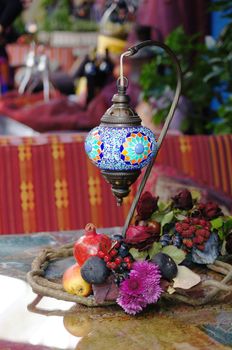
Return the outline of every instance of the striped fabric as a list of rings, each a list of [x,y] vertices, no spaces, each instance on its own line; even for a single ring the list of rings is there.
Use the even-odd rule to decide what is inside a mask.
[[[165,144],[162,148],[158,157],[157,163],[170,166],[196,180],[201,184],[215,189],[224,193],[232,197],[232,135],[212,136],[201,135],[197,136],[175,136],[169,137],[165,140]]]
[[[135,186],[122,207],[118,207],[108,185],[102,177],[98,169],[89,162],[84,150],[84,142],[85,134],[58,134],[42,135],[30,138],[10,137],[0,137],[0,234],[25,233],[44,231],[70,230],[83,228],[89,222],[93,222],[98,227],[110,227],[123,225],[135,192]],[[171,136],[166,139],[157,160],[158,164],[168,165],[187,175],[191,176],[200,183],[224,192],[232,197],[232,151],[232,135],[225,136]]]
[[[74,134],[65,134],[61,135],[52,135],[30,138],[0,137],[0,234],[23,233],[46,231],[69,230],[82,228],[89,222],[95,223],[97,227],[108,227],[122,225],[124,221],[133,197],[133,193],[129,196],[122,207],[117,207],[116,202],[111,193],[110,187],[100,175],[99,170],[87,159],[84,149],[84,135]]]

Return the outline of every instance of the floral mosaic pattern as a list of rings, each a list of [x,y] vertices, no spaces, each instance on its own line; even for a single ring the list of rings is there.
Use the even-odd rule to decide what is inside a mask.
[[[135,132],[131,133],[128,133],[127,137],[126,137],[125,141],[120,148],[121,154],[121,159],[125,161],[126,164],[128,164],[136,166],[143,162],[147,160],[148,156],[152,153],[152,144],[150,138],[147,136],[142,132]]]
[[[102,141],[101,140],[100,134],[97,129],[94,132],[90,133],[85,143],[85,149],[88,155],[93,162],[98,163],[100,162],[103,157],[104,145]]]
[[[86,151],[90,159],[100,168],[106,170],[113,170],[115,171],[140,169],[147,165],[155,154],[157,150],[157,144],[154,136],[151,130],[142,126],[121,128],[105,127],[99,126],[90,131],[86,139],[85,146]]]

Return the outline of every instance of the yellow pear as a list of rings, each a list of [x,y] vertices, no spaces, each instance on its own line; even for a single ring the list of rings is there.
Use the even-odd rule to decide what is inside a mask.
[[[77,264],[75,264],[71,266],[64,272],[62,282],[63,287],[65,291],[71,294],[72,294],[85,297],[91,294],[92,290],[92,286],[82,278],[80,271],[80,266]]]

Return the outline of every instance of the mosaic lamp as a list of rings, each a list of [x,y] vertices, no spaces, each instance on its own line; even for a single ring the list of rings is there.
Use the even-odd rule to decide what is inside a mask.
[[[122,203],[123,198],[129,194],[131,186],[139,176],[143,167],[147,167],[131,208],[131,212],[133,212],[139,198],[147,180],[160,147],[166,134],[171,121],[179,99],[181,88],[181,70],[178,60],[175,55],[169,47],[162,43],[149,40],[140,43],[130,48],[120,56],[120,76],[117,83],[118,92],[113,96],[112,100],[113,104],[102,117],[100,125],[91,130],[88,135],[85,142],[85,149],[88,156],[95,165],[100,168],[102,174],[111,185],[112,191],[116,198],[119,205]],[[174,98],[162,130],[157,140],[151,130],[141,125],[141,119],[133,109],[129,105],[130,98],[126,93],[128,81],[123,75],[123,61],[124,57],[134,56],[140,49],[147,46],[157,46],[165,50],[169,55],[176,68],[177,82]]]

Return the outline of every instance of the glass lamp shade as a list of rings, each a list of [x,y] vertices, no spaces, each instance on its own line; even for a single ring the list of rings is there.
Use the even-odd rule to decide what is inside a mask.
[[[147,165],[155,154],[157,149],[157,145],[155,137],[152,132],[152,131],[145,127],[141,126],[124,127],[120,128],[116,127],[111,127],[99,126],[91,130],[86,139],[85,144],[85,149],[88,156],[95,164],[98,167],[103,170],[120,171],[125,171],[138,170]]]
[[[141,173],[141,169],[150,163],[157,151],[158,147],[154,134],[151,130],[141,125],[141,119],[129,105],[129,96],[125,94],[125,91],[119,89],[118,94],[114,95],[112,100],[113,104],[106,112],[101,119],[101,124],[97,127],[91,130],[88,135],[85,142],[85,149],[88,156],[95,165],[100,168],[102,174],[112,187],[112,191],[116,197],[118,204],[122,204],[122,199],[128,195],[130,191],[130,187]]]

